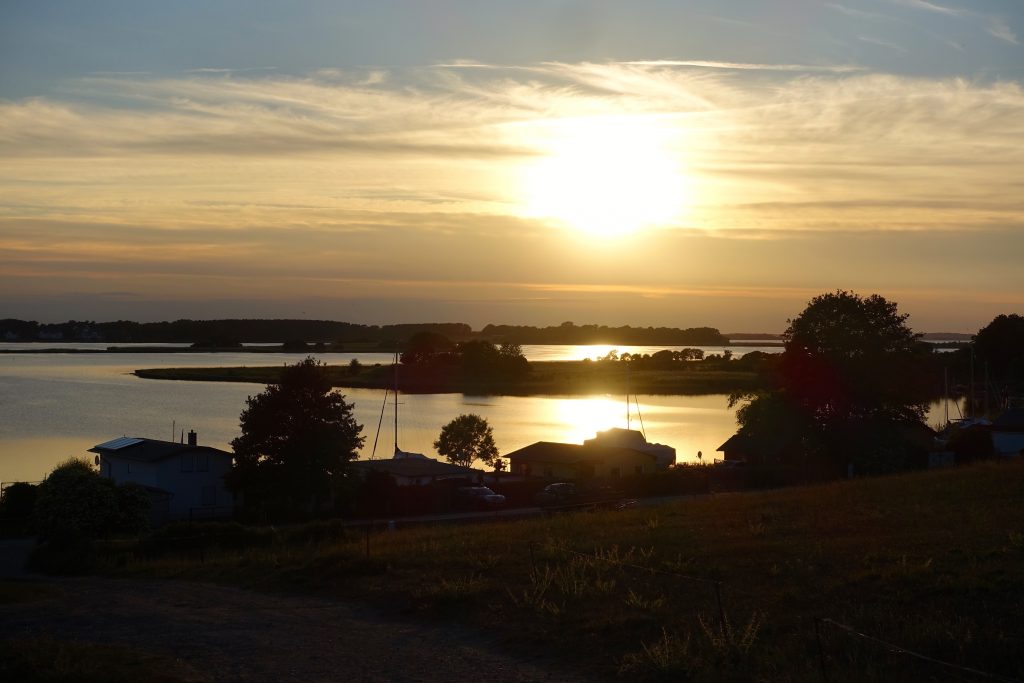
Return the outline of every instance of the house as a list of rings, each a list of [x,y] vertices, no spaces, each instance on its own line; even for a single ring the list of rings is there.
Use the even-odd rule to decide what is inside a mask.
[[[576,480],[595,477],[604,478],[613,478],[654,473],[659,468],[658,457],[655,453],[625,447],[596,445],[592,442],[583,445],[540,441],[505,455],[511,463],[510,470],[513,475],[538,476],[554,479]]]
[[[992,422],[990,429],[994,450],[997,455],[1008,456],[1024,454],[1024,408],[1016,408],[1005,411]]]
[[[169,520],[231,516],[235,498],[224,486],[224,476],[231,468],[233,454],[216,448],[198,445],[196,432],[189,431],[187,444],[143,438],[121,437],[94,446],[89,452],[95,453],[101,476],[107,477],[118,483],[132,482],[143,486],[150,495],[152,523],[158,525]]]
[[[755,436],[741,432],[737,432],[715,450],[723,452],[722,461],[728,464],[740,463],[755,464],[776,464],[793,460],[798,451],[799,445],[798,440],[787,434],[776,432],[768,436]]]
[[[618,447],[654,454],[657,467],[665,470],[676,463],[676,449],[663,444],[648,442],[642,432],[636,430],[617,428],[611,428],[607,430],[598,432],[594,438],[584,440],[584,446]]]
[[[411,486],[427,484],[444,479],[463,478],[478,480],[484,475],[483,471],[442,462],[422,455],[402,452],[403,455],[388,459],[372,460],[359,460],[350,462],[351,469],[365,477],[370,471],[391,476],[398,486]]]

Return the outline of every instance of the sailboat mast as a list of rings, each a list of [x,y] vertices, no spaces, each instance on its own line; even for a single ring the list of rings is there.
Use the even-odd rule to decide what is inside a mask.
[[[625,395],[626,401],[626,420],[627,430],[629,430],[631,426],[630,405],[629,401],[630,393],[630,368],[628,362],[626,365],[626,391]]]
[[[395,352],[394,369],[394,424],[394,452],[396,455],[399,451],[398,446],[398,375],[399,355],[397,351]]]

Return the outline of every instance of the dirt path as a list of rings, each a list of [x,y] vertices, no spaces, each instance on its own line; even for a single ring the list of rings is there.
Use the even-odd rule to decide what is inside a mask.
[[[272,595],[226,587],[177,581],[88,579],[34,579],[24,584],[26,590],[41,582],[46,589],[40,598],[0,605],[0,639],[40,636],[126,646],[186,661],[203,677],[215,681],[452,681],[483,680],[501,682],[578,680],[549,670],[540,662],[525,662],[500,653],[495,643],[453,625],[430,625],[394,618],[362,607],[322,598]]]

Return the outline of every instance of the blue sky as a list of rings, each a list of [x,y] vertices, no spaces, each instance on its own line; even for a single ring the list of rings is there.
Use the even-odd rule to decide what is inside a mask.
[[[997,313],[1022,310],[1024,131],[1024,3],[1014,0],[967,2],[915,0],[739,2],[55,2],[8,0],[0,6],[0,213],[0,315],[45,319],[299,316],[386,322],[417,319],[487,322],[713,325],[729,330],[779,330],[816,293],[839,287],[897,299],[920,328],[973,331]]]

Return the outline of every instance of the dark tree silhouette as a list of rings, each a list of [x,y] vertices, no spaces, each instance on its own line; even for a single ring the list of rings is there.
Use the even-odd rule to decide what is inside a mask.
[[[876,294],[865,298],[843,290],[814,297],[798,316],[790,321],[784,336],[786,346],[778,365],[777,389],[746,397],[749,402],[736,413],[741,434],[757,444],[786,445],[787,452],[798,455],[801,463],[811,460],[831,462],[838,469],[853,463],[859,472],[882,472],[906,466],[925,426],[921,421],[929,396],[930,351],[906,325],[907,315],[898,312],[897,305]]]
[[[284,368],[279,383],[268,385],[265,391],[247,399],[247,406],[240,416],[241,435],[231,442],[236,461],[226,480],[232,490],[244,492],[246,505],[259,504],[286,512],[317,511],[324,500],[338,492],[348,463],[363,445],[362,428],[353,418],[352,404],[344,402],[344,396],[332,390],[324,365],[310,356],[295,365]]]
[[[469,467],[477,458],[497,470],[501,468],[502,462],[493,438],[493,430],[485,419],[475,414],[463,414],[454,419],[442,428],[439,438],[434,443],[434,448],[452,464]]]
[[[833,416],[899,415],[905,419],[919,419],[923,414],[930,384],[922,380],[921,373],[927,371],[926,360],[930,351],[905,323],[909,315],[897,313],[897,305],[876,294],[863,299],[855,293],[840,290],[814,297],[800,315],[792,319],[784,335],[785,349],[780,362],[780,380],[789,396],[818,419],[828,419]]]
[[[999,380],[1024,381],[1024,316],[1014,314],[997,316],[975,336],[973,344],[976,359],[988,363],[992,377]]]

